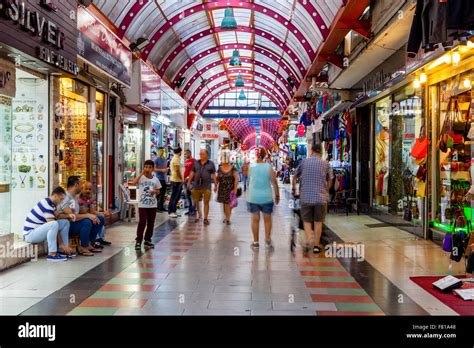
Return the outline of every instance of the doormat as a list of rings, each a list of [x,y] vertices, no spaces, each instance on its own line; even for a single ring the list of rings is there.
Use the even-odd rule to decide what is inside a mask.
[[[410,277],[410,279],[419,286],[456,312],[460,315],[465,316],[474,316],[474,301],[466,301],[462,299],[458,296],[453,293],[443,293],[432,286],[432,283],[444,277],[445,276],[421,276],[417,277]],[[454,276],[461,279],[465,278],[464,274],[463,276]]]

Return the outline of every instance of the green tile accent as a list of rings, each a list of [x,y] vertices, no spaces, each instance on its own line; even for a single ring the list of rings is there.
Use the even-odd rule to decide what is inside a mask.
[[[335,288],[329,288],[325,290],[327,290],[327,294],[336,295],[343,295],[362,296],[368,296],[368,294],[362,289],[355,289]]]
[[[108,284],[133,284],[144,284],[146,280],[147,279],[143,279],[125,278],[113,278],[106,283]]]
[[[123,272],[130,273],[168,273],[169,268],[164,267],[156,268],[152,267],[148,268],[139,268],[129,267],[125,269],[124,268]]]
[[[118,308],[95,307],[77,307],[67,314],[68,315],[103,315],[107,316],[114,315]]]
[[[379,307],[379,306],[375,304],[359,303],[336,303],[336,308],[340,311],[344,311],[365,312],[383,312]]]
[[[343,282],[345,283],[356,282],[353,277],[347,276],[317,276],[319,277],[321,282]]]
[[[134,292],[129,292],[111,291],[97,291],[97,292],[93,294],[90,298],[95,298],[114,299],[127,299],[131,297]]]

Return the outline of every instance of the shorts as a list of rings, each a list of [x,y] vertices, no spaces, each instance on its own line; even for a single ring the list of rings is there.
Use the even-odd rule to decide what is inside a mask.
[[[324,222],[326,214],[327,209],[327,205],[325,204],[320,204],[308,205],[303,203],[301,206],[301,217],[304,223],[305,222]]]
[[[272,214],[273,212],[274,203],[273,202],[264,204],[256,204],[248,202],[247,203],[247,207],[249,212],[253,214],[261,212],[265,214]]]
[[[203,196],[204,198],[204,202],[207,203],[210,201],[211,197],[211,190],[205,189],[192,189],[192,196],[193,200],[198,201],[202,201]]]

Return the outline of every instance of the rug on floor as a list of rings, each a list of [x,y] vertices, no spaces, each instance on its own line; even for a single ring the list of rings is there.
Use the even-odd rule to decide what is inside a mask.
[[[409,277],[412,281],[446,305],[462,316],[474,316],[474,301],[466,301],[462,299],[454,293],[443,293],[435,288],[433,287],[432,283],[444,277],[445,276],[421,276],[417,277]],[[454,276],[460,279],[465,278],[465,276]]]

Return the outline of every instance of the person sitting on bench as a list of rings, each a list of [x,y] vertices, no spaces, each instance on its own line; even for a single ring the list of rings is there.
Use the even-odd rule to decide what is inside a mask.
[[[37,203],[30,212],[25,219],[23,237],[26,242],[31,243],[40,243],[47,240],[48,244],[48,252],[47,261],[56,262],[67,261],[67,257],[72,255],[72,251],[68,245],[69,239],[68,239],[70,224],[68,220],[64,219],[56,220],[56,206],[62,202],[66,194],[64,188],[58,187],[52,191],[50,197],[44,199]],[[63,254],[58,253],[58,244]]]

